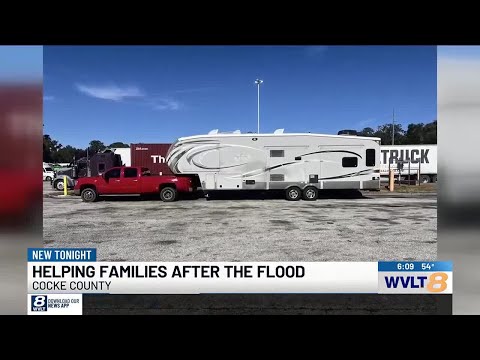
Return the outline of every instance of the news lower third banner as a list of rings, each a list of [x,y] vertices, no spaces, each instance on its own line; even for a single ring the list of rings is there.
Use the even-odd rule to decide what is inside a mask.
[[[97,262],[96,248],[78,249],[70,248],[58,249],[30,248],[28,252],[28,314],[82,314],[82,294],[181,294],[272,293],[316,293],[435,294],[452,294],[453,268],[452,262],[442,261],[405,262],[401,261],[377,262]]]

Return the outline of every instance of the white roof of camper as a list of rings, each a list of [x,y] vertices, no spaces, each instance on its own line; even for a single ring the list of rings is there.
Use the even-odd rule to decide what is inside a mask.
[[[284,133],[284,129],[278,129],[273,133],[249,133],[241,134],[240,130],[236,130],[233,132],[221,132],[217,129],[215,129],[206,134],[189,136],[185,137],[181,137],[177,140],[182,141],[197,138],[225,137],[269,137],[274,136],[276,137],[281,136],[285,137],[292,136],[314,136],[327,137],[338,138],[357,139],[382,140],[378,137],[365,137],[353,135],[334,135],[330,134],[310,133]]]

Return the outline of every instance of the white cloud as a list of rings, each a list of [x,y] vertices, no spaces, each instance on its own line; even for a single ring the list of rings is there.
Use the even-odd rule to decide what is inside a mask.
[[[162,98],[160,99],[156,99],[152,101],[151,102],[152,108],[156,110],[162,110],[160,111],[170,110],[174,111],[175,110],[179,110],[181,107],[181,103],[176,100],[169,98]]]
[[[53,96],[44,95],[43,97],[43,101],[51,101],[55,100],[55,97]]]
[[[104,85],[105,86],[77,84],[74,85],[78,91],[88,96],[104,100],[108,100],[116,102],[120,102],[127,99],[133,99],[132,103],[136,103],[140,105],[148,105],[152,110],[167,111],[173,111],[178,110],[183,106],[182,103],[168,96],[158,94],[158,95],[144,93],[141,89],[135,86],[130,86]],[[204,88],[197,88],[195,89],[186,89],[194,92],[202,90]],[[136,102],[135,99],[139,99]]]
[[[121,87],[115,85],[95,86],[84,85],[80,84],[76,84],[77,90],[86,95],[96,98],[106,100],[116,101],[118,102],[123,100],[127,98],[134,98],[143,97],[144,93],[137,87],[133,86],[129,86]]]

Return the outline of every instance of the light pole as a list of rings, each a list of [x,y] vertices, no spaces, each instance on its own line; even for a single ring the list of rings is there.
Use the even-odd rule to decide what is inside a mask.
[[[260,84],[264,83],[263,82],[263,80],[257,79],[255,80],[255,84],[257,84],[258,93],[257,100],[257,133],[261,132],[260,131]]]

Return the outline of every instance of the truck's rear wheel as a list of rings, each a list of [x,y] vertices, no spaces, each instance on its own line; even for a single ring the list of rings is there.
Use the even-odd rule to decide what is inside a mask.
[[[162,201],[166,202],[170,202],[175,201],[177,197],[177,190],[171,187],[166,187],[160,190],[160,197]]]
[[[425,184],[430,182],[430,177],[427,175],[421,175],[420,178],[420,183]]]
[[[93,189],[91,188],[87,188],[81,191],[81,197],[84,202],[93,202],[97,200],[98,196],[97,192]]]
[[[64,187],[64,185],[63,180],[57,180],[54,185],[54,188],[59,191],[63,191]]]
[[[297,201],[301,199],[301,195],[302,193],[300,188],[296,187],[291,187],[286,190],[286,199],[290,201]]]
[[[49,176],[48,175],[45,179],[45,181],[50,181],[53,179]]]
[[[316,187],[312,186],[307,186],[303,191],[303,199],[307,201],[314,201],[317,199],[318,195],[318,190]]]

